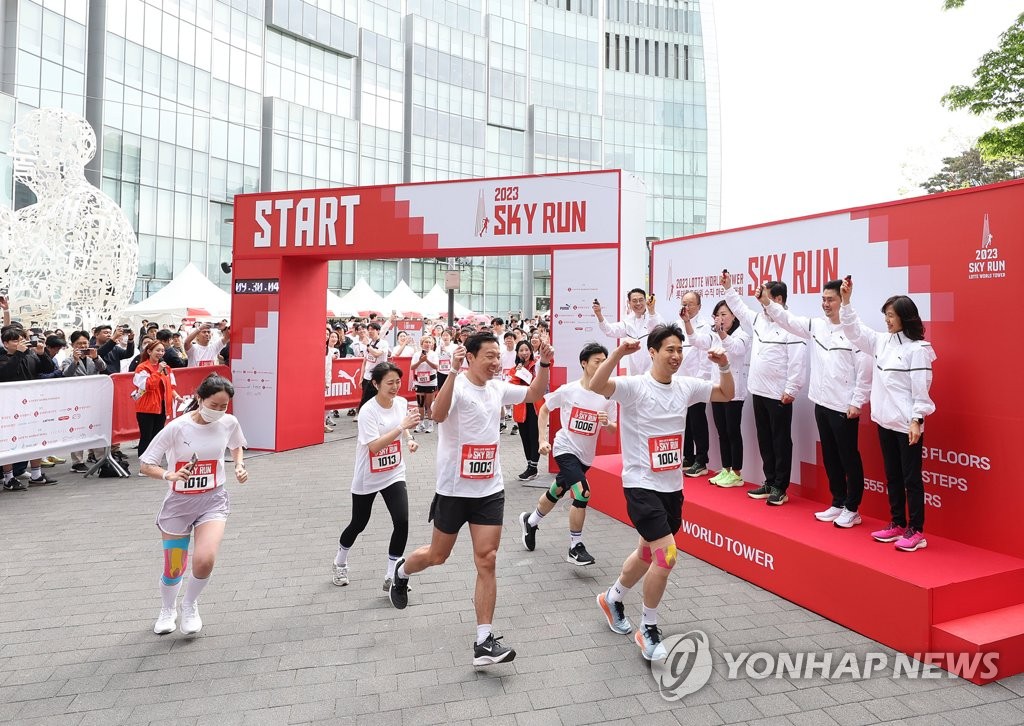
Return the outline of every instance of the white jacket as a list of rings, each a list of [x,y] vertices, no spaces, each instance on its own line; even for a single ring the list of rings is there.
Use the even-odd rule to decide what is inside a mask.
[[[805,341],[784,330],[762,312],[756,313],[743,302],[735,288],[730,287],[725,294],[726,303],[735,316],[752,330],[752,348],[748,377],[748,388],[752,394],[779,401],[785,393],[796,398],[806,381],[807,349]]]
[[[861,323],[852,305],[843,305],[840,310],[840,317],[846,337],[860,349],[874,358],[875,367],[871,388],[871,419],[884,428],[908,434],[911,422],[915,418],[924,418],[934,412],[935,406],[929,394],[932,377],[932,363],[937,357],[929,342],[911,340],[902,333],[891,334],[877,332]]]
[[[707,381],[712,380],[712,371],[713,365],[706,355],[708,349],[715,347],[714,342],[719,338],[712,334],[709,320],[700,317],[690,320],[694,332],[693,336],[687,335],[683,345],[684,358],[682,364],[675,375],[693,377]],[[696,338],[710,339],[709,348],[699,348],[693,343]],[[676,323],[685,333],[686,329],[685,323],[680,319]]]
[[[734,392],[733,401],[742,401],[746,398],[747,392],[749,337],[742,328],[737,327],[736,331],[722,339],[716,334],[705,336],[694,336],[692,340],[694,352],[699,351],[705,353],[713,347],[720,347],[726,351],[734,383]],[[712,383],[717,385],[720,381],[720,374],[717,365],[711,365]]]
[[[638,319],[630,310],[625,319],[611,324],[606,320],[599,322],[599,328],[606,336],[617,339],[627,337],[638,339],[642,345],[639,350],[626,357],[626,369],[628,375],[637,375],[645,373],[651,366],[651,359],[648,350],[645,336],[656,326],[665,323],[658,313],[651,315],[646,312]]]
[[[834,411],[845,414],[851,406],[861,409],[870,397],[873,361],[850,342],[844,334],[841,323],[834,325],[824,317],[809,318],[795,315],[773,300],[766,309],[766,314],[783,329],[808,341],[812,359],[808,396],[812,402]]]

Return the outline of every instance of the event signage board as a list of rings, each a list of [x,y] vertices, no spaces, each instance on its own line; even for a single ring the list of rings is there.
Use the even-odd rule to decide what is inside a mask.
[[[1020,556],[1022,549],[1016,530],[1016,514],[1024,508],[1024,489],[1013,485],[1019,434],[1024,428],[1024,387],[1015,384],[1012,371],[1002,370],[1024,356],[1024,339],[1005,328],[1013,322],[1005,312],[1020,297],[1024,262],[1024,183],[1013,182],[812,217],[656,243],[653,252],[653,286],[658,296],[658,311],[667,318],[677,319],[681,296],[688,290],[700,290],[706,316],[723,296],[718,276],[726,268],[749,307],[761,309],[752,295],[763,280],[782,280],[789,286],[789,309],[802,316],[821,316],[821,289],[826,281],[851,275],[855,286],[852,303],[864,324],[884,333],[883,302],[892,295],[908,294],[917,305],[936,355],[931,392],[937,411],[925,421],[923,473],[926,511],[926,531],[989,549]],[[807,383],[795,404],[793,426],[794,464],[791,478],[801,495],[827,504],[830,499],[811,402],[806,399]],[[870,419],[870,407],[865,407],[860,423],[860,447],[865,467],[865,493],[862,513],[888,520],[887,485],[875,426]],[[762,476],[750,399],[743,416],[744,472],[747,481],[759,482]],[[718,467],[717,436],[712,435],[712,470]]]
[[[110,442],[112,419],[113,384],[107,375],[90,376],[0,383],[0,465],[40,458],[47,455],[107,446]]]

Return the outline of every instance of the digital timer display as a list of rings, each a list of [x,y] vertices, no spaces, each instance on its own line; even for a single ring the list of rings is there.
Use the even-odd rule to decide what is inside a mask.
[[[234,282],[234,290],[235,294],[279,294],[279,279],[236,279]]]

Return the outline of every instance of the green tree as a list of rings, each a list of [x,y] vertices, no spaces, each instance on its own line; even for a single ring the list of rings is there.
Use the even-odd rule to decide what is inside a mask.
[[[956,156],[944,158],[942,169],[920,185],[930,194],[983,185],[1008,180],[1024,178],[1024,158],[1003,158],[991,160],[984,159],[979,148],[975,146]]]
[[[973,72],[974,84],[953,86],[942,100],[943,104],[954,110],[965,108],[975,115],[993,114],[996,121],[1009,125],[991,129],[978,138],[978,145],[985,158],[1016,157],[1024,156],[1024,123],[1017,119],[1024,119],[1024,12],[1000,37],[999,46],[983,55]],[[943,0],[947,9],[963,6],[965,0]]]

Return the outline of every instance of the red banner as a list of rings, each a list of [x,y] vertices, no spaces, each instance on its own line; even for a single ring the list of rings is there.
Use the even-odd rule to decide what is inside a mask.
[[[136,416],[135,402],[130,395],[135,389],[133,381],[135,373],[120,373],[109,376],[114,384],[113,405],[112,443],[120,443],[137,440],[140,436]],[[185,397],[191,396],[202,380],[213,373],[231,379],[231,372],[229,366],[203,366],[173,369],[176,392]],[[173,410],[167,418],[174,418],[177,412]]]
[[[363,358],[345,358],[332,361],[332,372],[331,383],[326,393],[325,400],[325,410],[335,410],[356,408],[360,403],[362,391],[361,382],[361,374],[363,363]]]

